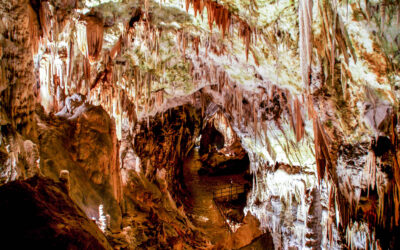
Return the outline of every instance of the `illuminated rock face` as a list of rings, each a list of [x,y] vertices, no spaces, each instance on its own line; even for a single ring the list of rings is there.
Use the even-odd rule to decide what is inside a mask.
[[[203,163],[216,167],[229,160],[249,160],[253,183],[245,209],[259,220],[261,229],[271,231],[275,247],[286,248],[369,248],[398,248],[399,242],[396,238],[400,221],[400,168],[398,111],[399,87],[399,32],[400,8],[396,1],[362,1],[358,3],[343,1],[308,0],[290,1],[211,1],[207,0],[135,1],[106,0],[102,1],[63,1],[9,0],[0,5],[0,184],[41,174],[57,179],[61,169],[70,172],[70,195],[89,217],[99,218],[99,205],[109,217],[112,245],[126,247],[175,246],[192,247],[207,246],[207,240],[193,228],[181,204],[185,205],[185,188],[181,179],[181,164],[202,129],[211,119],[224,140],[213,139],[219,150],[204,156]],[[163,227],[162,233],[155,236],[149,232]],[[171,227],[165,225],[165,220],[178,222]],[[132,215],[145,211],[138,220]],[[212,118],[218,108],[218,117]]]
[[[101,107],[85,104],[83,100],[72,105],[73,99],[78,100],[77,95],[66,99],[66,107],[70,107],[63,112],[60,112],[49,117],[42,113],[40,117],[39,141],[41,166],[40,169],[42,173],[53,178],[58,178],[61,169],[70,171],[71,187],[70,194],[73,200],[85,211],[89,218],[93,217],[98,218],[98,207],[103,203],[105,213],[110,215],[111,221],[111,229],[119,231],[121,222],[121,210],[120,205],[122,201],[122,182],[119,165],[119,144],[116,137],[115,124]]]
[[[31,19],[32,8],[23,1],[8,1],[1,6],[1,13],[8,13],[6,18],[1,22],[0,29],[1,36],[0,39],[1,47],[0,58],[1,62],[0,79],[2,125],[8,125],[25,135],[34,135],[35,131],[31,126],[35,126],[34,119],[34,112],[38,94],[38,90],[33,67],[33,48],[37,34],[31,34],[35,31],[32,27],[34,20]]]

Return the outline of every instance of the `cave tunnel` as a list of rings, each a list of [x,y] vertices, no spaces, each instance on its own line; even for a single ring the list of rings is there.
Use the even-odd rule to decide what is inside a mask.
[[[351,249],[400,249],[400,126],[399,121],[400,75],[400,1],[253,0],[249,1],[205,0],[2,0],[0,6],[0,214],[3,231],[0,237],[0,249]]]
[[[197,226],[204,229],[205,232],[209,234],[213,243],[232,247],[233,244],[227,240],[219,240],[228,238],[234,235],[236,242],[240,240],[235,234],[238,229],[245,219],[245,215],[243,211],[246,204],[248,194],[251,188],[251,177],[249,173],[249,159],[247,153],[240,144],[240,140],[235,133],[228,122],[223,113],[219,111],[207,119],[203,120],[203,125],[195,146],[184,160],[183,169],[184,180],[185,186],[190,197],[187,211],[193,222]],[[254,230],[249,222],[246,230],[250,231]],[[252,218],[247,217],[246,222]],[[270,245],[274,243],[270,239]]]

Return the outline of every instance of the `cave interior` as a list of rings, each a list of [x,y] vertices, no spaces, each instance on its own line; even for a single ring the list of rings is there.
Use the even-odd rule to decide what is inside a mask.
[[[0,249],[400,249],[400,135],[399,112],[400,84],[400,0],[44,0],[2,0],[0,4],[0,214],[2,218]]]

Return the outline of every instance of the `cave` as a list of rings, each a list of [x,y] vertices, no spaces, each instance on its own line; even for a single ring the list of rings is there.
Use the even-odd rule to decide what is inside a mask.
[[[400,4],[398,0],[335,1],[331,0],[254,0],[248,1],[210,0],[3,0],[0,6],[0,213],[2,220],[1,249],[342,249],[400,249],[400,135],[399,112],[400,86]]]

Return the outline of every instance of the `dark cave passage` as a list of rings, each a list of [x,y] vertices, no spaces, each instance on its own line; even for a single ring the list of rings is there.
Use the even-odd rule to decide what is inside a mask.
[[[202,162],[202,166],[199,170],[199,175],[220,176],[238,174],[242,174],[250,180],[249,171],[249,167],[250,161],[247,153],[243,148],[240,140],[234,131],[226,117],[221,111],[217,111],[213,116],[206,121],[204,121],[205,125],[201,131],[200,145],[199,149],[200,161]]]
[[[188,197],[188,203],[187,212],[193,223],[204,232],[215,246],[231,249],[250,244],[250,241],[238,238],[238,234],[237,229],[244,224],[248,224],[246,230],[250,232],[255,232],[259,233],[256,224],[248,223],[253,218],[247,218],[243,211],[247,200],[247,195],[251,188],[251,183],[252,177],[249,173],[249,159],[247,153],[240,144],[240,140],[236,136],[228,123],[223,118],[223,113],[218,116],[206,121],[204,126],[200,133],[200,140],[188,155],[183,164],[183,177]],[[221,130],[221,123],[224,122],[226,130]]]

